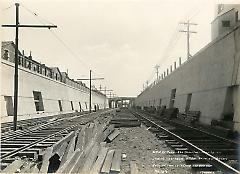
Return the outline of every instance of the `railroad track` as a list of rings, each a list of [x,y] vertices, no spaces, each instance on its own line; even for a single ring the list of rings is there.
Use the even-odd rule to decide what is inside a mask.
[[[55,120],[67,117],[71,117],[77,115],[81,115],[86,113],[88,112],[76,112],[72,113],[68,113],[55,115],[43,117],[41,117],[30,119],[21,120],[17,121],[18,129],[19,130],[27,129],[33,126],[33,127],[38,126],[42,124],[45,124],[52,120]],[[1,123],[1,137],[10,135],[11,134],[14,132],[13,129],[13,123],[11,122],[7,122],[5,123]]]
[[[1,165],[1,170],[2,170],[11,163],[17,159],[15,158],[22,158],[20,159],[26,158],[31,160],[29,161],[37,161],[41,159],[44,151],[46,148],[51,146],[64,137],[72,131],[81,128],[81,126],[86,124],[92,121],[97,118],[101,114],[107,113],[111,111],[109,110],[105,111],[102,111],[95,113],[79,115],[74,115],[70,117],[49,121],[49,122],[36,127],[30,127],[29,129],[17,131],[9,136],[5,136],[1,141],[1,159],[0,157]]]
[[[178,123],[172,122],[168,120],[160,120],[159,118],[155,118],[148,114],[144,113],[141,111],[131,110],[131,112],[145,124],[150,127],[159,139],[164,139],[168,146],[170,146],[174,151],[174,153],[184,156],[185,161],[187,166],[191,167],[194,172],[199,173],[240,173],[239,168],[239,151],[240,146],[239,142],[235,142],[203,131],[199,130],[195,128]]]
[[[18,121],[18,125],[20,126],[24,125],[23,129],[20,129],[16,131],[9,131],[1,133],[1,141],[3,141],[19,136],[26,134],[27,132],[31,132],[31,131],[43,128],[48,125],[50,125],[53,123],[61,122],[63,120],[68,119],[73,117],[82,115],[86,114],[86,112],[84,113],[83,113],[76,112],[72,113],[56,115],[48,117],[37,118],[25,120]],[[8,128],[9,128],[8,126],[12,127],[12,123],[8,123],[10,122],[6,123],[3,123],[3,126],[1,123],[1,129]]]

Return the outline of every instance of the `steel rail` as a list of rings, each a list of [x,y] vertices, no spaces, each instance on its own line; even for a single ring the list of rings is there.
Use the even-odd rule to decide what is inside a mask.
[[[63,130],[58,131],[47,136],[33,142],[31,142],[31,143],[16,149],[8,153],[1,156],[0,162],[1,162],[6,158],[8,158],[13,156],[20,152],[32,147],[33,146],[40,142],[42,142],[48,139],[56,136],[57,134],[61,134],[62,132],[66,132],[67,130],[72,129],[80,125],[81,125],[81,123],[77,123],[70,126],[69,125],[65,125],[68,127],[61,129]],[[68,118],[60,119],[63,120],[71,120],[85,116],[100,114],[104,114],[112,111],[113,110],[109,110],[98,113],[91,113],[75,116]],[[95,118],[91,118],[91,119],[86,122],[89,122],[91,121]],[[48,125],[52,123],[47,123],[47,125],[45,124],[43,125],[47,126]],[[28,132],[27,131],[25,135],[30,132],[34,130],[32,130]],[[58,120],[58,121],[59,125],[61,122],[59,122],[61,120]],[[44,126],[42,125],[41,125],[42,127]],[[36,130],[38,129],[33,129]]]
[[[211,136],[215,137],[224,141],[228,141],[227,142],[240,145],[240,142],[236,142],[232,140],[228,139],[225,138],[211,133],[205,131],[200,129],[198,129],[194,127],[188,125],[182,124],[173,120],[171,120],[164,118],[158,118],[159,120],[163,120],[168,122],[180,125],[194,130],[201,132],[210,136]],[[154,116],[155,115],[149,114],[150,115]]]
[[[73,128],[77,126],[79,126],[79,124],[75,124],[77,125],[73,125],[70,127],[68,127],[59,131],[49,135],[46,137],[40,139],[29,144],[19,148],[15,149],[15,150],[1,156],[1,161],[8,157],[9,157],[13,156],[22,151],[35,145],[38,143],[42,142],[50,138],[54,137],[58,134],[62,134],[61,133]]]
[[[239,174],[240,172],[234,168],[223,162],[217,158],[210,154],[198,147],[184,139],[172,132],[161,126],[149,119],[143,116],[138,113],[134,113],[148,121],[154,125],[159,128],[173,137],[177,139],[192,149],[196,150],[196,151],[200,152],[206,156],[210,159],[213,159],[208,162],[214,165],[217,166],[223,170],[225,171],[223,172],[229,172]]]
[[[56,124],[60,124],[60,121],[69,120],[82,117],[93,114],[97,114],[95,113],[86,113],[84,114],[79,115],[75,116],[74,116],[63,118],[56,120],[51,121],[47,123],[40,125],[39,126],[28,129],[22,130],[16,130],[18,131],[14,134],[11,134],[10,136],[3,138],[1,138],[1,142],[3,142],[17,137],[20,136],[26,135],[27,133],[31,133],[33,131],[40,130],[46,126],[48,126],[48,125],[56,123]],[[109,110],[105,111],[102,111],[104,112],[108,112]],[[99,114],[103,113],[101,112]],[[57,119],[57,116],[56,117]]]

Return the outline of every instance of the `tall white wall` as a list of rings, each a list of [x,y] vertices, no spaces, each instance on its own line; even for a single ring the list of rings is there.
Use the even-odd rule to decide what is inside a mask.
[[[19,96],[18,115],[29,115],[37,113],[35,107],[33,96],[33,91],[37,91],[41,92],[43,100],[44,108],[44,113],[51,113],[60,111],[59,107],[58,100],[62,100],[63,111],[72,111],[71,105],[71,101],[73,101],[74,110],[80,110],[79,103],[80,102],[83,110],[87,110],[85,106],[86,101],[88,109],[89,107],[89,92],[86,88],[85,90],[73,87],[58,81],[52,79],[37,73],[21,67],[19,67]],[[4,96],[13,96],[14,76],[14,64],[8,61],[1,59],[1,116],[7,116],[6,105],[4,98]],[[100,109],[104,108],[104,104],[105,96],[101,95],[94,92],[92,94],[92,108],[94,108],[94,104],[99,104]]]
[[[186,105],[187,95],[191,93],[192,95],[190,110],[201,111],[200,121],[204,124],[210,124],[212,119],[221,119],[223,114],[226,110],[226,105],[233,107],[235,111],[234,122],[235,120],[235,129],[240,130],[239,126],[240,114],[239,109],[240,105],[239,86],[239,62],[240,58],[239,55],[240,30],[238,27],[236,30],[211,43],[197,53],[195,56],[178,68],[172,73],[157,84],[151,88],[147,89],[136,98],[136,105],[141,106],[149,106],[149,101],[151,106],[154,99],[158,104],[160,99],[162,99],[162,106],[165,105],[168,109],[170,100],[171,90],[176,88],[176,98],[174,107],[179,108],[180,112],[184,112]],[[225,102],[226,98],[229,94],[227,91],[230,87],[235,96],[239,96],[232,101],[233,106],[232,106]]]

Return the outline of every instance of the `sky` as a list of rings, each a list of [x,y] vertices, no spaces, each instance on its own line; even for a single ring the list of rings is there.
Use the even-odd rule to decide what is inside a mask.
[[[191,30],[198,32],[190,36],[190,52],[193,55],[211,41],[211,23],[214,18],[216,5],[217,1],[197,0],[21,0],[17,1],[9,0],[0,0],[0,24],[10,24],[14,23],[15,17],[15,11],[14,2],[20,2],[20,24],[52,24],[57,25],[57,29],[52,29],[20,28],[19,39],[19,50],[25,50],[26,55],[32,52],[33,59],[45,64],[50,67],[58,67],[62,71],[68,71],[70,78],[76,79],[89,77],[89,70],[93,70],[93,78],[99,77],[103,77],[105,80],[94,81],[93,83],[98,89],[100,86],[113,90],[117,96],[136,96],[140,93],[147,81],[152,82],[156,79],[156,71],[153,67],[158,64],[160,74],[181,57],[183,62],[186,61],[186,34],[178,31],[186,29],[180,23],[188,20],[199,25],[191,26]],[[10,28],[1,28],[0,36],[1,40],[14,40],[15,34],[14,29]]]

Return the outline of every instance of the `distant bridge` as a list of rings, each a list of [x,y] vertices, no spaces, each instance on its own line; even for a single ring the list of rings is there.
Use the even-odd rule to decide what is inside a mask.
[[[130,107],[134,106],[135,98],[137,97],[113,97],[115,98],[110,98],[108,99],[109,105],[110,108],[125,107]]]

